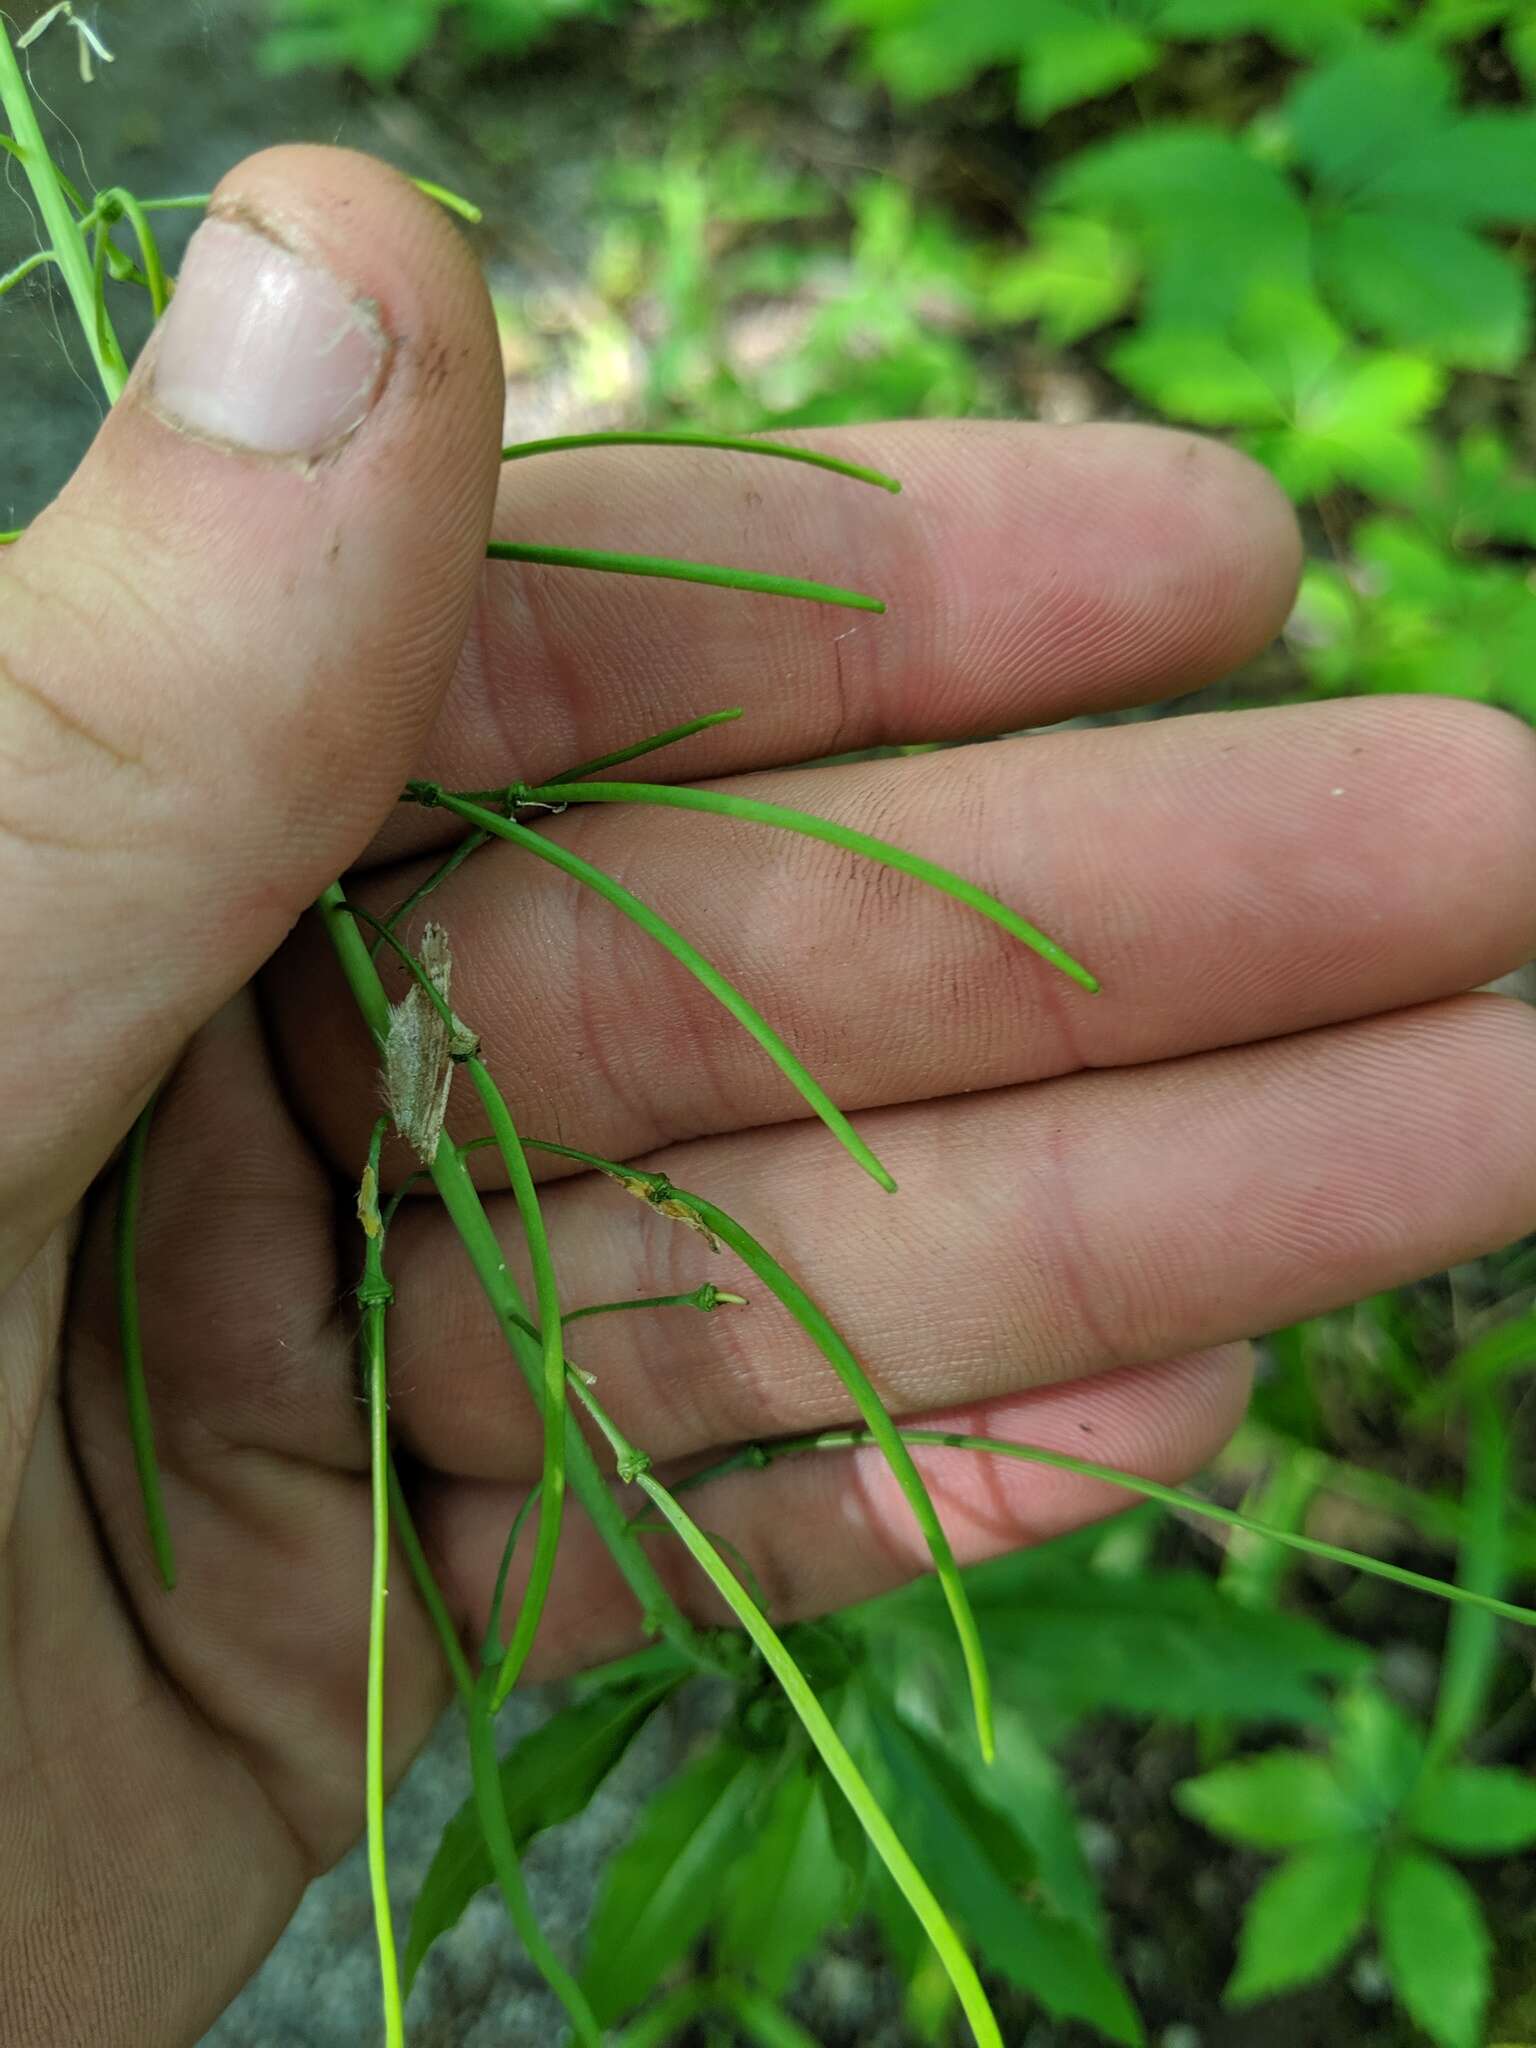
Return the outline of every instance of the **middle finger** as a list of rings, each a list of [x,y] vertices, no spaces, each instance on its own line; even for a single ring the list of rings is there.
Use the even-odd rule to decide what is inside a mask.
[[[912,881],[823,845],[735,820],[597,806],[555,821],[548,831],[624,881],[686,933],[755,1002],[844,1108],[863,1109],[1242,1043],[1458,992],[1498,976],[1536,951],[1536,811],[1531,736],[1513,720],[1470,704],[1428,699],[1354,702],[1043,736],[904,761],[738,778],[727,787],[833,816],[961,870],[1036,920],[1100,974],[1104,993],[1090,998],[984,919]],[[454,941],[454,1007],[476,1029],[520,1125],[620,1160],[677,1141],[803,1117],[804,1103],[739,1026],[654,942],[573,882],[505,845],[478,854],[432,904]],[[305,1111],[340,1169],[354,1173],[378,1109],[374,1058],[317,932],[300,933],[270,982],[275,1030]],[[380,913],[429,872],[413,864],[358,886],[359,901]],[[466,1137],[484,1123],[466,1092],[455,1100],[449,1127]],[[483,1154],[476,1171],[499,1181],[495,1155]]]

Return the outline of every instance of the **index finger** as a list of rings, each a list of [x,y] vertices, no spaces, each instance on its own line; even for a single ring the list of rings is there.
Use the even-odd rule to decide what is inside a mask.
[[[431,740],[423,772],[452,788],[537,779],[715,709],[740,705],[746,715],[661,754],[647,773],[684,779],[796,762],[853,749],[1002,732],[1177,694],[1223,674],[1260,649],[1281,625],[1295,588],[1300,546],[1290,506],[1265,472],[1221,444],[1183,432],[1129,425],[1066,427],[949,421],[837,430],[793,438],[901,477],[901,497],[753,456],[691,449],[601,448],[539,457],[504,469],[493,530],[498,539],[656,553],[835,581],[886,599],[884,618],[776,598],[558,568],[491,562],[459,671]],[[440,819],[393,823],[380,851],[399,852],[445,830]]]

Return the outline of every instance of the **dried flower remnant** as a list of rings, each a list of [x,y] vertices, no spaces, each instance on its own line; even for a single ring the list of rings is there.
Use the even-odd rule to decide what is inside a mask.
[[[450,1010],[452,960],[446,929],[435,923],[426,926],[418,952],[422,968],[443,1007],[434,1002],[420,983],[413,981],[402,1001],[390,1006],[390,1021],[384,1047],[384,1078],[386,1098],[396,1131],[409,1142],[425,1164],[431,1165],[442,1133],[454,1064],[477,1053],[479,1040]],[[451,1029],[443,1009],[452,1017]]]

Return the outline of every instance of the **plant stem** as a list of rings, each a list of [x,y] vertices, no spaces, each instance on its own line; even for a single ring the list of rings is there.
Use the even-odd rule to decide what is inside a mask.
[[[723,1658],[684,1617],[637,1540],[630,1534],[623,1509],[611,1492],[585,1439],[574,1433],[566,1449],[571,1484],[640,1605],[646,1631],[662,1633],[681,1652],[704,1668],[720,1670]],[[540,1346],[526,1334],[527,1315],[499,1242],[458,1148],[444,1134],[429,1172],[465,1248],[477,1278],[518,1365],[537,1397],[543,1379]],[[366,1025],[381,1049],[389,1025],[390,1003],[357,923],[349,913],[342,887],[336,882],[318,898],[317,910]]]
[[[1048,1449],[1017,1442],[918,1427],[900,1427],[899,1434],[911,1445],[985,1453],[1062,1471],[1111,1485],[1176,1510],[1241,1530],[1308,1555],[1436,1597],[1459,1607],[1473,1608],[1536,1629],[1536,1611],[1464,1586],[1447,1583],[1327,1542],[1268,1525],[1188,1491]],[[878,1446],[875,1436],[865,1430],[835,1429],[775,1442],[751,1444],[677,1483],[677,1492],[689,1491],[740,1471],[765,1469],[784,1458],[819,1451],[844,1451]]]
[[[672,955],[748,1031],[861,1167],[887,1192],[893,1192],[896,1183],[846,1117],[771,1025],[698,950],[661,916],[621,884],[563,845],[514,821],[425,783],[412,783],[410,789],[482,829],[519,846],[594,890]]]
[[[173,1590],[177,1579],[174,1552],[164,1505],[144,1363],[137,1269],[137,1229],[141,1203],[144,1157],[159,1091],[142,1108],[126,1140],[121,1167],[114,1232],[114,1256],[117,1311],[130,1437],[150,1543],[165,1590]]]
[[[438,1639],[461,1702],[467,1712],[472,1701],[476,1682],[454,1623],[422,1545],[393,1458],[388,1465],[389,1506],[395,1534]]]
[[[371,957],[376,960],[388,942],[385,933],[392,933],[424,901],[445,883],[471,855],[490,842],[492,835],[478,830],[469,832],[428,877],[383,920],[384,929],[375,938],[370,949]]]
[[[547,453],[601,447],[686,447],[770,457],[803,463],[898,495],[901,483],[885,473],[811,449],[753,438],[720,436],[684,430],[656,432],[598,432],[559,436],[508,445],[501,450],[504,462]]]
[[[1099,980],[1052,939],[963,876],[886,841],[797,809],[689,786],[620,782],[591,782],[569,778],[556,783],[534,785],[521,792],[533,802],[555,804],[634,803],[722,815],[784,829],[840,847],[866,859],[907,874],[960,901],[1005,930],[1092,994],[1099,991]]]
[[[373,1549],[372,1556],[366,1714],[365,1797],[367,1856],[378,1955],[386,2048],[404,2048],[405,2034],[396,1945],[389,1898],[385,1836],[384,1717],[389,1549],[390,1545],[388,1408],[385,1318],[394,1294],[383,1268],[384,1235],[377,1208],[377,1174],[387,1118],[375,1125],[358,1211],[365,1231],[365,1265],[357,1296],[362,1310],[360,1340],[369,1418]]]
[[[746,1306],[745,1297],[721,1290],[711,1282],[687,1292],[599,1303],[566,1312],[562,1320],[567,1326],[575,1321],[613,1313],[674,1307],[690,1307],[708,1314],[721,1305]]]
[[[573,1389],[614,1448],[621,1476],[640,1486],[734,1614],[766,1662],[828,1770],[940,1957],[981,2048],[1004,2048],[994,2017],[963,1943],[894,1830],[794,1658],[755,1601],[734,1576],[709,1537],[684,1510],[671,1491],[651,1475],[649,1454],[629,1443],[590,1388],[573,1381]]]
[[[966,1669],[982,1756],[990,1763],[995,1754],[991,1691],[983,1646],[962,1577],[929,1492],[901,1431],[897,1428],[873,1384],[849,1346],[821,1308],[742,1224],[704,1197],[672,1187],[669,1195],[689,1208],[765,1283],[821,1350],[851,1396],[897,1480],[925,1540],[954,1623]]]
[[[739,1621],[768,1664],[828,1770],[942,1961],[980,2048],[1004,2048],[997,2023],[963,1943],[880,1806],[790,1652],[694,1522],[666,1488],[644,1471],[637,1480]]]
[[[626,553],[492,541],[486,545],[488,558],[663,579],[792,598],[879,614],[886,610],[882,600],[860,592],[816,582],[719,565]]]
[[[490,1672],[484,1674],[475,1689],[469,1720],[469,1739],[474,1796],[483,1839],[506,1908],[529,1956],[566,2009],[577,2037],[585,2048],[602,2048],[602,2033],[583,1991],[550,1946],[531,1906],[506,1813],[495,1744]]]
[[[535,1279],[543,1373],[541,1401],[544,1437],[537,1541],[530,1577],[492,1699],[493,1713],[504,1703],[527,1659],[546,1601],[555,1566],[565,1495],[566,1406],[566,1368],[558,1287],[536,1192],[519,1137],[501,1093],[477,1055],[464,1062],[489,1118],[513,1192]]]
[[[1495,1597],[1504,1582],[1506,1567],[1504,1524],[1511,1477],[1512,1445],[1496,1384],[1472,1384],[1466,1392],[1468,1444],[1464,1500],[1466,1527],[1458,1559],[1457,1580],[1462,1591]],[[1462,1605],[1451,1615],[1428,1743],[1430,1759],[1446,1760],[1459,1753],[1476,1733],[1483,1718],[1499,1655],[1498,1618],[1485,1606]]]
[[[62,274],[109,402],[115,402],[127,381],[127,363],[103,306],[98,321],[98,302],[91,259],[78,228],[58,172],[49,156],[25,81],[4,23],[0,20],[0,102],[44,224],[53,256]]]

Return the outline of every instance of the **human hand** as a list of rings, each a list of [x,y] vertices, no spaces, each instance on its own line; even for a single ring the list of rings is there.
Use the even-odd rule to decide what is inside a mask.
[[[1166,1480],[1196,1469],[1238,1421],[1248,1382],[1243,1337],[1507,1241],[1536,1218],[1536,1063],[1525,1012],[1469,990],[1536,951],[1536,752],[1514,721],[1451,701],[1366,702],[1084,731],[810,772],[791,765],[843,750],[1015,729],[1185,692],[1262,646],[1286,612],[1297,564],[1291,514],[1262,475],[1214,444],[1145,429],[915,426],[824,437],[904,478],[900,501],[746,457],[614,451],[515,466],[501,480],[495,531],[557,544],[630,546],[837,578],[891,600],[880,622],[749,596],[481,563],[494,492],[499,378],[484,291],[449,228],[378,166],[314,151],[272,153],[233,172],[167,325],[68,492],[1,565],[0,822],[9,987],[0,1196],[0,1506],[7,1629],[0,1671],[0,2038],[33,2044],[195,2039],[358,1827],[369,1534],[365,1434],[352,1361],[358,1245],[345,1224],[378,1102],[375,1055],[318,933],[289,925],[334,874],[375,911],[403,897],[446,840],[441,814],[391,811],[408,774],[466,787],[531,778],[725,704],[747,715],[647,764],[653,777],[716,778],[865,827],[971,875],[1066,942],[1104,981],[1089,998],[965,910],[817,846],[716,820],[603,808],[544,828],[632,883],[760,1003],[896,1171],[896,1201],[864,1182],[749,1042],[662,955],[555,876],[488,849],[438,899],[458,960],[454,994],[525,1130],[663,1170],[740,1214],[818,1294],[901,1415],[1057,1447]],[[467,1631],[479,1633],[508,1520],[538,1471],[538,1428],[446,1221],[424,1198],[391,1227],[393,1415],[422,1529]],[[848,1419],[842,1391],[794,1327],[749,1283],[746,1312],[611,1319],[577,1349],[627,1433],[676,1470],[742,1443]],[[747,1554],[779,1619],[823,1611],[920,1570],[922,1543],[879,1456],[857,1451],[730,1477],[697,1496],[700,1519]],[[181,1585],[155,1583],[123,1417],[105,1209],[76,1203],[182,1046],[153,1135],[139,1253],[151,1387]],[[565,1175],[546,1208],[563,1294],[572,1304],[688,1288],[727,1266],[592,1175]],[[1115,1506],[1107,1488],[937,1453],[924,1470],[962,1558],[1033,1541]],[[640,1617],[575,1512],[534,1661],[544,1675],[633,1647]],[[403,1584],[391,1610],[389,1733],[402,1766],[444,1697],[436,1647]],[[296,352],[264,411],[249,299],[257,274],[326,373],[308,401]],[[306,322],[255,222],[341,281]],[[654,1548],[682,1597],[684,1560]]]

